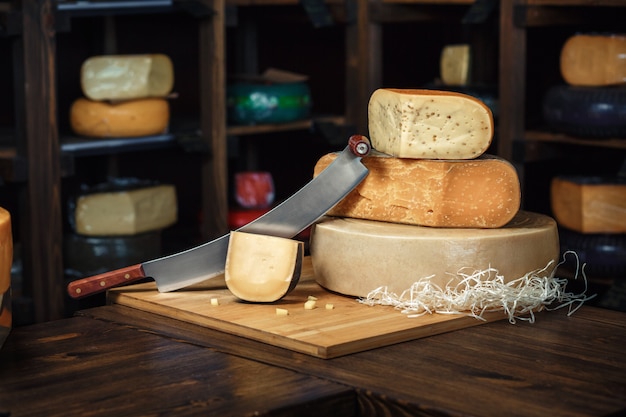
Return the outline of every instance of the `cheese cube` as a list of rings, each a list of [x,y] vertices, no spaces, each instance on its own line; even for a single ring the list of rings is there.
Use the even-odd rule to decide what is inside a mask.
[[[481,155],[487,150],[491,143],[494,131],[494,123],[491,110],[481,101],[474,97],[460,93],[434,90],[396,89],[378,89],[371,95],[368,108],[369,135],[373,148],[381,152],[403,158],[442,159],[471,159]]]

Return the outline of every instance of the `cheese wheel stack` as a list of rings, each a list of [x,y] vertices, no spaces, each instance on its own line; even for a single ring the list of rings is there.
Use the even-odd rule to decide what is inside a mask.
[[[170,114],[169,104],[166,98],[172,91],[174,80],[173,64],[167,55],[160,54],[145,54],[141,55],[109,55],[92,57],[83,62],[81,69],[81,86],[84,96],[74,101],[70,110],[70,126],[77,135],[102,138],[137,137],[161,134],[168,129]]]
[[[496,268],[507,282],[556,262],[559,255],[558,233],[554,219],[540,214],[520,211],[521,187],[516,170],[507,160],[486,153],[493,139],[494,125],[491,110],[477,98],[460,93],[434,90],[378,89],[371,95],[368,112],[370,141],[375,152],[361,161],[369,168],[369,175],[313,228],[310,250],[316,278],[319,284],[330,290],[349,295],[365,297],[379,285],[399,294],[423,277],[442,288],[458,283],[461,271],[470,273]],[[322,157],[316,165],[314,175],[318,175],[336,156],[331,154]]]

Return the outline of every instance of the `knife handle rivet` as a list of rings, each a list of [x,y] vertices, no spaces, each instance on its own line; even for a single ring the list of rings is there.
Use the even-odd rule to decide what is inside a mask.
[[[124,276],[125,279],[129,279],[130,278],[130,274],[126,273]]]
[[[104,281],[100,281],[100,286],[102,287],[106,286],[106,282]]]
[[[80,294],[82,292],[81,288],[76,288],[75,292],[77,293],[75,294]]]

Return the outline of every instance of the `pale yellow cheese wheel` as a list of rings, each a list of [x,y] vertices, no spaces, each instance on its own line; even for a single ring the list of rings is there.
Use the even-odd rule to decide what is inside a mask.
[[[370,292],[382,286],[388,286],[388,291],[400,294],[418,280],[432,276],[430,282],[442,288],[459,283],[458,272],[470,274],[490,268],[498,269],[506,282],[522,277],[530,272],[544,268],[552,262],[552,267],[545,276],[551,275],[559,257],[559,240],[556,222],[549,216],[521,210],[510,223],[499,229],[448,229],[406,225],[359,219],[326,217],[313,226],[310,244],[311,259],[317,282],[329,290],[352,296],[365,297]]]
[[[578,34],[570,37],[564,44],[561,50],[560,61],[560,71],[565,81],[571,85],[597,87],[622,84],[626,83],[626,34]]]
[[[376,152],[361,160],[369,170],[367,177],[329,212],[330,215],[435,227],[497,228],[507,224],[519,210],[521,202],[521,190],[519,178],[513,165],[504,159],[491,155],[486,155],[470,160],[427,160],[387,157]],[[336,154],[328,154],[320,158],[314,169],[314,176],[318,174],[336,158]]]
[[[89,100],[84,98],[78,98],[72,105],[70,111],[70,124],[73,131],[78,135],[102,138],[131,137],[137,137],[161,134],[167,131],[170,117],[169,103],[166,99],[158,98],[151,98],[125,101],[113,103]]]
[[[393,156],[403,158],[434,159],[472,159],[485,153],[491,144],[494,132],[494,124],[492,112],[487,105],[475,97],[457,92],[419,89],[378,89],[371,95],[368,106],[368,118],[369,136],[373,149]]]

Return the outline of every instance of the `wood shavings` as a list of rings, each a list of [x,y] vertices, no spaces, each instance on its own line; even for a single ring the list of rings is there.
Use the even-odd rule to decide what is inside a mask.
[[[457,284],[442,288],[429,282],[432,276],[423,278],[417,281],[400,295],[387,291],[387,287],[379,287],[357,301],[367,305],[383,305],[392,306],[410,317],[417,317],[427,314],[465,314],[484,321],[482,315],[487,312],[502,311],[508,316],[509,322],[513,324],[518,320],[534,323],[535,319],[534,313],[543,309],[552,310],[565,307],[569,308],[568,316],[572,314],[586,301],[594,297],[586,295],[586,277],[584,271],[585,264],[580,267],[577,254],[571,250],[564,253],[562,262],[550,269],[555,262],[552,261],[542,269],[529,272],[523,277],[507,282],[497,269],[492,268],[467,274],[460,271],[457,276],[462,280]],[[578,279],[579,269],[585,282],[585,289],[580,295],[565,291],[569,279],[553,277],[557,267],[563,263],[568,255],[576,256],[577,265],[575,279]]]

